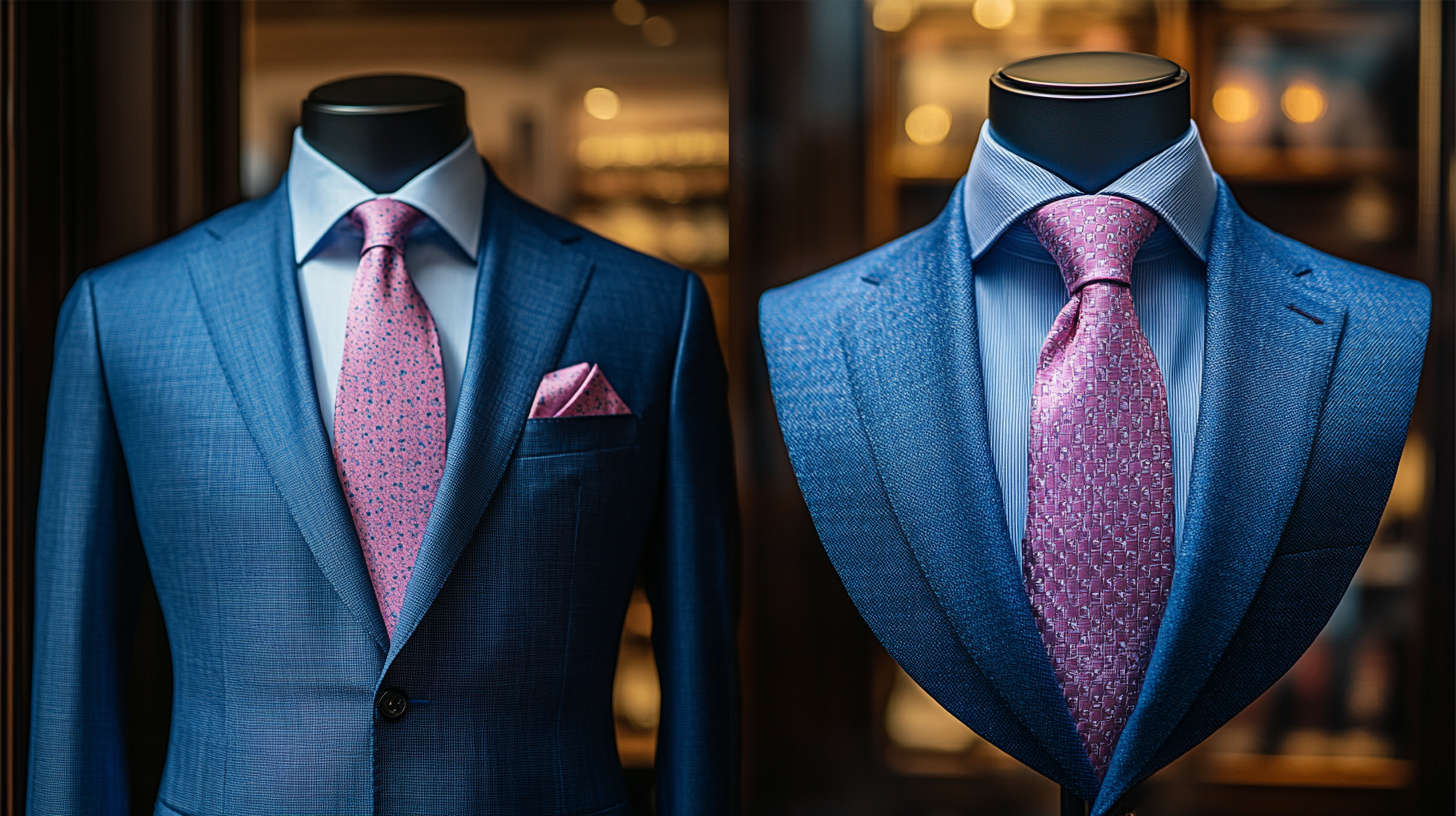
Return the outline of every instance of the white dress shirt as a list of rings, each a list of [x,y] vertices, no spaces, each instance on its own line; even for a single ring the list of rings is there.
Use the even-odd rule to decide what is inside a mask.
[[[1027,466],[1031,398],[1039,352],[1055,319],[1069,298],[1062,276],[1050,256],[1020,219],[1037,207],[1054,200],[1085,193],[998,143],[988,123],[982,130],[964,185],[966,222],[973,254],[973,279],[980,353],[992,455],[1003,497],[1012,546],[1019,556],[1027,505]],[[1130,285],[1135,312],[1156,359],[1166,387],[1173,453],[1176,554],[1186,508],[1202,378],[1206,303],[1206,253],[1217,197],[1217,182],[1194,125],[1182,139],[1098,192],[1132,199],[1154,211],[1161,223],[1135,256]]]
[[[287,176],[298,283],[318,400],[324,424],[332,440],[335,400],[341,368],[349,301],[362,250],[363,232],[345,218],[359,203],[387,197],[410,205],[427,215],[410,233],[405,247],[406,267],[435,322],[441,350],[447,414],[447,436],[453,427],[473,320],[486,176],[471,135],[455,150],[390,194],[377,194],[306,143],[296,128]]]

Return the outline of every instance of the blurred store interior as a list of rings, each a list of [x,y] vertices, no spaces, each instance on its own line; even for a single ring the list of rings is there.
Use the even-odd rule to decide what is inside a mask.
[[[777,435],[751,312],[763,290],[830,266],[932,221],[965,171],[986,115],[989,76],[1002,65],[1034,55],[1063,51],[1124,50],[1159,54],[1191,72],[1194,118],[1216,169],[1247,213],[1275,230],[1332,254],[1429,283],[1438,297],[1432,348],[1449,348],[1451,202],[1451,5],[1434,2],[1303,2],[1296,0],[867,0],[857,3],[730,4],[733,84],[733,366],[745,512],[746,801],[755,814],[1055,814],[1057,788],[970,731],[935,703],[885,654],[852,609],[815,537]],[[1138,814],[1345,814],[1450,813],[1453,765],[1448,731],[1451,718],[1451,419],[1449,361],[1428,369],[1397,479],[1374,544],[1334,617],[1309,651],[1271,690],[1206,742],[1141,785]]]

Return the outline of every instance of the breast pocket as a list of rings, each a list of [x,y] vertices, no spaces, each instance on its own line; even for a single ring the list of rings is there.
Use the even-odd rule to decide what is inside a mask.
[[[635,447],[637,443],[639,419],[635,413],[597,416],[527,419],[516,453],[518,459],[579,453],[585,453]]]

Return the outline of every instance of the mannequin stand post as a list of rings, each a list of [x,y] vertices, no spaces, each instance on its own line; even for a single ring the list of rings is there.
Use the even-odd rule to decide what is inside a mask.
[[[1065,787],[1060,787],[1060,803],[1059,816],[1086,816],[1088,806],[1086,802]]]

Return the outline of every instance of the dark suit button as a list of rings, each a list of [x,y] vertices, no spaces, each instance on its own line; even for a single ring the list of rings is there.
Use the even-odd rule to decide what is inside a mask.
[[[408,697],[401,689],[387,688],[380,691],[376,700],[376,708],[381,717],[388,721],[397,721],[404,716],[408,708]]]

